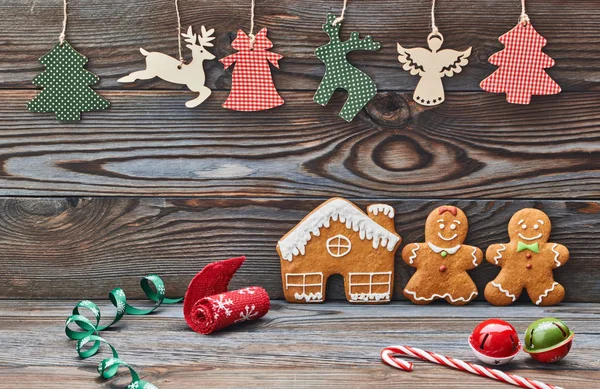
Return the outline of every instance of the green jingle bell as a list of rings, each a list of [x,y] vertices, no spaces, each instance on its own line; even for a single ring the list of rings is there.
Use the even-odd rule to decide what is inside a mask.
[[[535,360],[545,363],[551,363],[556,362],[564,358],[570,350],[574,334],[563,321],[555,318],[543,318],[532,323],[528,328],[525,334],[524,350],[532,356]]]

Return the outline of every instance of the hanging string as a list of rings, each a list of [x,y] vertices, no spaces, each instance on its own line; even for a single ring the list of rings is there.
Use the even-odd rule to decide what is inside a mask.
[[[248,36],[250,39],[250,47],[252,50],[255,40],[255,36],[253,32],[254,30],[255,9],[255,0],[251,0],[251,19],[250,32]]]
[[[437,34],[439,31],[436,25],[435,20],[435,4],[436,4],[435,0],[432,1],[431,14],[431,24],[432,32],[433,34]]]
[[[339,18],[338,16],[332,23],[332,26],[334,26],[343,21],[344,19],[345,12],[347,7],[347,0],[344,0],[342,12]]]
[[[67,0],[63,0],[63,20],[62,31],[59,37],[59,40],[60,44],[63,44],[65,40],[66,34],[66,29],[68,16],[67,9]]]
[[[182,54],[182,50],[181,29],[181,21],[179,9],[178,4],[178,0],[175,0],[175,6],[177,17],[178,27],[177,31],[178,43],[178,50],[180,63],[179,67],[181,67],[184,63],[184,59]]]
[[[526,12],[526,7],[525,0],[521,0],[522,6],[522,10],[521,15],[519,21],[519,23],[521,23],[524,25],[528,24],[530,21],[530,20]]]

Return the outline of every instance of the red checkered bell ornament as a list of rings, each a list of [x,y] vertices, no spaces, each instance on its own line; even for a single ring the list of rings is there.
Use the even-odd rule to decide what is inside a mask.
[[[521,349],[521,344],[516,329],[509,323],[499,319],[490,319],[482,322],[477,326],[469,337],[469,344],[478,359],[487,364],[494,365],[502,365],[511,361]]]
[[[235,63],[232,77],[231,92],[222,107],[238,111],[257,111],[270,109],[281,105],[285,102],[278,93],[273,82],[269,62],[279,69],[279,61],[284,56],[269,51],[273,46],[272,42],[267,38],[267,29],[263,28],[253,39],[240,30],[231,45],[238,52],[221,59],[220,61],[226,69]]]

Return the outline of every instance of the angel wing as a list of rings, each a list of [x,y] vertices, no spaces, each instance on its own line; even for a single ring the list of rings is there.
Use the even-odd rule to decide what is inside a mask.
[[[403,64],[403,68],[405,71],[409,71],[411,75],[416,75],[423,76],[425,73],[425,69],[424,67],[427,62],[429,62],[432,54],[429,50],[422,48],[417,48],[407,49],[403,47],[398,43],[397,48],[399,54],[398,58],[399,62]]]
[[[449,49],[445,49],[440,51],[436,53],[436,61],[440,66],[440,73],[447,77],[452,77],[455,73],[459,73],[462,71],[462,67],[466,66],[468,63],[468,57],[470,56],[472,48],[470,47],[464,51],[460,51]]]

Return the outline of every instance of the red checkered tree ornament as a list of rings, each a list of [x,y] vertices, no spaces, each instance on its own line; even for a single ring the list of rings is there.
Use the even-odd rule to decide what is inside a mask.
[[[522,104],[529,104],[532,95],[547,95],[558,94],[561,90],[560,86],[548,75],[544,69],[552,67],[555,63],[553,59],[541,51],[546,44],[547,40],[535,30],[525,15],[525,19],[509,32],[501,36],[499,40],[506,48],[490,57],[489,62],[499,67],[494,73],[481,82],[481,88],[492,93],[506,93],[506,99],[509,103]]]

